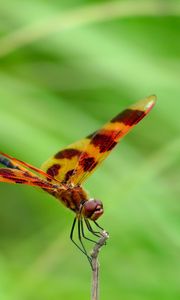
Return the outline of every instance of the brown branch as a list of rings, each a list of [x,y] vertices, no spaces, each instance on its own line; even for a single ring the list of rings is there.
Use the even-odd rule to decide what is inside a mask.
[[[109,235],[106,231],[102,231],[101,234],[102,235],[99,240],[95,245],[93,249],[91,254],[92,262],[92,293],[91,300],[98,300],[99,298],[99,267],[98,256],[99,252],[102,247],[106,242],[106,241],[109,237]]]

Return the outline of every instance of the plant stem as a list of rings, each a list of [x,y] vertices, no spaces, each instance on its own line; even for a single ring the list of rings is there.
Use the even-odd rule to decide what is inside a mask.
[[[109,237],[109,234],[105,231],[103,231],[99,240],[95,245],[93,249],[91,254],[92,260],[92,293],[91,300],[98,300],[99,298],[99,268],[98,255],[101,248],[106,242],[106,241]]]

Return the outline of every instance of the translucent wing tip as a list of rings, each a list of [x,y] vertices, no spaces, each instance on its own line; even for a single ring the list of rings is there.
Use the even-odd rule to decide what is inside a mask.
[[[144,99],[139,101],[133,105],[130,106],[130,109],[139,110],[143,111],[147,114],[154,106],[157,100],[157,99],[156,95],[152,95]]]

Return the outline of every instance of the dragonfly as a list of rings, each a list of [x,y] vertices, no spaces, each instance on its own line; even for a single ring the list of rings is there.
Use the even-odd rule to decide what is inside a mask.
[[[93,236],[100,237],[103,229],[96,221],[103,215],[104,210],[102,201],[96,199],[90,198],[88,194],[82,186],[85,181],[105,159],[111,152],[120,140],[137,124],[149,113],[155,104],[156,100],[156,96],[152,95],[130,106],[121,112],[102,127],[91,134],[59,151],[45,162],[40,169],[0,151],[0,162],[4,167],[0,167],[0,182],[4,182],[14,184],[24,184],[40,188],[56,198],[69,209],[75,213],[75,215],[70,234],[70,238],[75,245],[86,255],[90,263],[92,259],[89,255],[84,244],[85,239],[93,242],[97,242],[86,236],[85,229]],[[78,239],[74,238],[75,227],[76,231]],[[95,226],[96,230],[93,228]]]

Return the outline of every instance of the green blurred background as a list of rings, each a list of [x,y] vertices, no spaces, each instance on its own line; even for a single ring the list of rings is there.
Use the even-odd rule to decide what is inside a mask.
[[[151,94],[157,94],[158,103],[151,113],[129,134],[104,163],[88,181],[85,186],[92,196],[103,200],[106,212],[99,223],[111,234],[107,245],[101,252],[101,300],[117,299],[130,300],[180,299],[180,185],[179,181],[180,123],[180,1],[131,1],[63,0],[59,1],[41,0],[35,1],[7,0],[0,2],[0,133],[1,146],[0,150],[37,166],[64,146],[92,132],[131,103]],[[0,183],[0,300],[23,300],[90,299],[90,269],[85,257],[73,246],[69,239],[69,233],[74,215],[49,195],[32,187]]]

